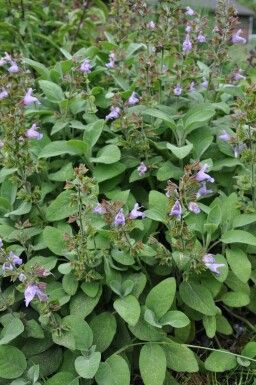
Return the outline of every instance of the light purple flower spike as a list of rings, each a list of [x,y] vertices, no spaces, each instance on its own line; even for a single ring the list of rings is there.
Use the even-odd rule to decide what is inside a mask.
[[[204,164],[201,169],[200,172],[199,170],[196,176],[196,180],[200,182],[205,180],[210,182],[213,183],[214,183],[214,178],[211,177],[207,174],[205,172],[208,167],[208,164]]]
[[[185,32],[190,33],[192,29],[192,26],[188,24],[185,29]]]
[[[175,89],[174,90],[174,94],[178,96],[182,93],[182,87],[181,89],[180,84],[177,84]]]
[[[235,74],[234,73],[233,80],[238,81],[236,80],[242,79],[246,80],[246,76],[242,75],[243,70],[241,68],[239,69],[238,70]]]
[[[185,14],[188,15],[193,16],[197,13],[190,7],[188,6],[187,5]]]
[[[109,55],[109,63],[106,63],[105,67],[106,66],[108,68],[114,68],[115,66],[115,62],[117,59],[115,53],[111,52]]]
[[[247,41],[247,40],[239,35],[243,32],[242,29],[239,29],[232,37],[232,42],[234,43],[238,43],[242,42],[244,45]]]
[[[246,147],[246,144],[244,143],[240,144],[233,145],[233,149],[234,157],[237,158],[239,157],[239,155],[243,149],[244,148]]]
[[[170,213],[168,214],[170,215],[177,216],[180,220],[182,213],[182,208],[179,201],[177,200],[174,204]]]
[[[156,25],[154,21],[151,20],[148,24],[148,27],[153,30],[157,29],[156,28]]]
[[[7,62],[11,63],[12,62],[12,58],[11,55],[8,54],[8,52],[5,52],[5,55],[4,60]]]
[[[3,242],[1,238],[0,239],[0,247],[3,247]]]
[[[194,88],[195,82],[192,81],[189,88],[189,92],[192,92],[197,91],[195,87]]]
[[[115,107],[113,106],[109,109],[111,110],[110,115],[109,113],[106,117],[107,120],[111,119],[115,119],[119,118],[119,113],[120,115],[121,109],[119,107]]]
[[[3,272],[5,273],[6,269],[8,271],[12,271],[14,269],[13,265],[21,265],[23,263],[22,259],[17,256],[11,251],[9,254],[9,256],[7,258],[7,262],[4,263],[2,267]]]
[[[128,104],[130,105],[134,105],[138,103],[139,101],[139,97],[138,99],[137,94],[136,92],[132,92],[132,93],[128,100]]]
[[[19,68],[16,62],[15,61],[11,61],[11,65],[8,69],[8,72],[11,73],[15,73],[19,72]]]
[[[202,43],[206,42],[206,38],[202,33],[202,31],[199,31],[199,36],[198,34],[197,40],[201,43]]]
[[[42,139],[43,138],[43,134],[40,133],[36,131],[39,127],[36,126],[36,124],[33,124],[31,128],[26,131],[25,136],[28,138],[34,138],[38,140]]]
[[[78,69],[78,70],[82,72],[86,72],[87,74],[91,73],[91,69],[92,67],[89,61],[90,60],[85,59],[84,61]]]
[[[203,83],[202,81],[201,86],[205,88],[206,90],[208,87],[208,85],[209,83],[205,77],[203,77]]]
[[[29,105],[34,103],[38,105],[41,104],[40,102],[37,98],[32,96],[32,92],[33,92],[32,88],[29,88],[29,89],[26,94],[24,98],[23,99],[22,103],[25,105]]]
[[[3,99],[8,97],[9,95],[5,88],[3,86],[2,88],[2,92],[0,94],[0,99]]]
[[[192,213],[198,214],[202,211],[201,210],[197,203],[193,202],[190,202],[188,206],[189,211],[194,212]]]
[[[135,203],[134,207],[130,213],[129,218],[131,219],[135,219],[139,217],[144,218],[145,218],[145,214],[144,213],[139,211],[140,207],[141,208],[138,203]]]
[[[34,285],[28,285],[24,292],[26,308],[29,304],[36,296],[41,302],[45,302],[48,300],[48,296],[41,291],[37,285],[33,284]]]
[[[184,42],[183,43],[183,51],[187,51],[192,49],[192,43],[191,43],[189,34],[186,34],[186,37]]]
[[[216,263],[216,261],[212,254],[208,254],[203,256],[202,260],[205,266],[211,271],[217,275],[219,275],[221,274],[219,270],[217,270],[221,267],[225,267],[225,264],[220,264]]]
[[[227,132],[226,130],[222,130],[222,134],[219,136],[217,137],[221,140],[228,141],[232,138],[231,137]]]
[[[206,182],[202,181],[204,182],[201,182],[202,187],[198,190],[197,195],[196,194],[197,199],[201,197],[202,196],[203,196],[213,193],[213,190],[207,190],[206,187]]]
[[[138,173],[139,171],[139,176],[144,176],[147,170],[147,166],[143,163],[145,162],[141,162],[140,166],[137,168]]]
[[[125,224],[125,217],[123,211],[122,207],[115,217],[114,224],[117,228],[120,225],[124,226]]]
[[[19,278],[20,282],[24,283],[26,280],[26,275],[22,273],[19,275]]]
[[[106,214],[106,210],[99,202],[93,210],[93,213],[98,214]]]

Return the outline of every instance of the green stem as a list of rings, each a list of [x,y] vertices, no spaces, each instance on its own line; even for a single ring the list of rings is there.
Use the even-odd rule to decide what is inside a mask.
[[[255,327],[250,323],[251,322],[241,316],[238,315],[234,313],[229,309],[225,306],[222,307],[226,310],[224,311],[226,311],[235,318],[241,321],[247,325],[253,332],[256,332],[256,327]]]

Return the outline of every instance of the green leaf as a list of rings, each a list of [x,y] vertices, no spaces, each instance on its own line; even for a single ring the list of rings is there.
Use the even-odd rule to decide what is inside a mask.
[[[216,332],[216,317],[214,316],[203,316],[203,323],[206,333],[206,334],[209,338],[213,338],[215,336]]]
[[[122,318],[131,326],[135,326],[139,319],[140,315],[140,306],[138,301],[135,296],[129,295],[128,296],[115,300],[113,304],[114,308],[120,316]]]
[[[37,263],[38,263],[44,267],[45,269],[52,270],[56,265],[58,260],[57,257],[53,256],[49,256],[45,257],[41,256],[37,256],[32,258],[26,262],[26,268],[30,269],[32,267]]]
[[[221,210],[219,206],[220,205],[215,205],[210,211],[207,217],[207,224],[213,224],[217,226],[218,227],[221,222],[222,215],[221,214]]]
[[[256,246],[256,237],[250,233],[242,230],[230,230],[223,234],[221,238],[221,241],[226,244],[237,243],[241,243],[249,245]]]
[[[105,164],[97,164],[95,168],[94,169],[94,176],[97,182],[100,183],[104,181],[108,180],[115,177],[116,176],[121,174],[125,171],[126,167],[125,165],[119,162],[111,164],[111,168],[109,165]]]
[[[256,222],[256,213],[251,213],[253,214],[243,214],[239,215],[234,219],[233,226],[235,228],[239,227],[243,227],[252,223]]]
[[[226,158],[222,160],[214,161],[214,163],[212,169],[212,171],[219,171],[223,169],[223,167],[235,167],[242,164],[240,160],[235,158]]]
[[[140,352],[139,361],[139,366],[142,379],[145,385],[162,385],[164,381],[165,377],[166,369],[166,359],[165,354],[163,350],[160,345],[151,343],[146,343],[143,347]]]
[[[97,154],[97,157],[95,158],[91,158],[90,161],[96,163],[111,164],[115,163],[119,161],[121,157],[121,153],[119,149],[116,145],[111,144],[101,148]]]
[[[166,144],[167,148],[179,159],[183,159],[190,153],[193,148],[193,144],[187,141],[188,144],[184,146],[180,147],[177,147],[169,143]]]
[[[45,158],[57,156],[65,154],[75,155],[80,154],[82,153],[81,149],[76,147],[69,144],[65,141],[55,141],[46,145],[39,154],[37,158]]]
[[[65,97],[61,87],[54,83],[50,81],[46,80],[39,80],[39,86],[45,94],[49,101],[54,102],[52,103],[57,103],[65,99]]]
[[[211,294],[209,290],[205,287],[195,282],[191,281],[183,281],[180,285],[180,295],[185,304],[201,313],[206,315],[213,316],[217,314],[217,309],[214,302]]]
[[[172,117],[165,113],[159,110],[155,109],[149,109],[145,111],[143,111],[144,116],[145,115],[152,116],[160,119],[166,122],[166,123],[170,128],[175,129],[176,129],[176,125]]]
[[[18,377],[22,375],[25,370],[27,366],[26,358],[24,355],[20,350],[13,346],[9,345],[4,345],[0,346],[0,378],[9,379],[13,379]]]
[[[75,379],[75,375],[73,373],[67,372],[59,372],[54,375],[45,382],[44,385],[79,385],[79,378]]]
[[[81,284],[81,288],[85,294],[92,298],[96,297],[96,296],[99,291],[100,286],[98,282],[84,282]]]
[[[10,217],[12,215],[18,216],[26,214],[30,212],[32,207],[32,206],[31,202],[29,202],[23,201],[19,207],[15,210],[7,213],[3,216],[8,217]]]
[[[28,371],[27,375],[28,379],[32,381],[33,385],[34,385],[37,380],[38,380],[39,376],[39,365],[33,365]]]
[[[130,371],[127,363],[124,358],[117,355],[111,355],[105,362],[101,363],[95,377],[96,381],[98,385],[130,385]]]
[[[135,262],[135,260],[133,256],[128,252],[122,250],[116,249],[112,249],[111,254],[114,260],[118,262],[123,265],[129,266],[134,264]]]
[[[71,296],[73,296],[76,292],[78,288],[78,281],[74,274],[72,273],[71,273],[64,275],[64,276],[62,280],[62,286],[64,291]]]
[[[210,371],[217,372],[222,372],[230,370],[236,367],[237,365],[237,361],[235,356],[230,354],[230,352],[225,350],[218,350],[220,351],[215,351],[211,353],[205,362],[205,368]]]
[[[241,355],[251,358],[252,358],[256,357],[256,343],[255,341],[251,341],[247,343],[246,344],[242,350],[241,353]]]
[[[80,154],[85,154],[88,150],[88,144],[82,141],[83,140],[72,139],[68,141],[67,140],[67,145],[72,146],[72,147],[78,149],[76,150],[80,152]]]
[[[78,211],[78,204],[76,203],[71,205],[72,198],[71,196],[75,193],[71,190],[67,190],[60,193],[55,200],[51,202],[51,204],[47,207],[46,212],[46,219],[50,221],[56,221],[67,218],[71,215]]]
[[[157,221],[166,222],[168,204],[169,202],[167,197],[163,194],[157,191],[151,190],[149,194],[149,210],[146,210],[145,213],[148,218],[152,219]]]
[[[156,316],[158,319],[162,317],[170,308],[174,299],[174,298],[176,291],[176,283],[175,278],[167,278],[161,282],[152,289],[151,290],[148,295],[145,303],[148,308],[153,311]]]
[[[89,296],[82,292],[79,292],[75,294],[72,298],[70,302],[70,313],[72,314],[81,316],[83,318],[90,314],[98,303],[102,293],[102,289],[101,287],[97,294],[94,298],[89,297]]]
[[[62,232],[56,228],[50,226],[46,226],[43,232],[43,238],[48,248],[55,254],[61,256],[65,255],[65,250],[66,244],[64,240],[64,237]]]
[[[1,336],[0,345],[8,344],[9,342],[13,340],[24,331],[24,326],[22,322],[19,318],[15,318],[5,327],[4,327],[1,333]],[[1,378],[1,374],[0,372],[0,376]]]
[[[87,143],[88,143],[90,149],[91,151],[93,147],[97,142],[100,137],[103,130],[105,124],[105,120],[97,120],[97,121],[87,126],[85,126],[85,130],[83,136],[83,141]]]
[[[152,326],[159,328],[162,328],[162,324],[158,322],[158,321],[153,311],[149,309],[146,309],[144,316],[144,320],[149,324]]]
[[[166,339],[167,344],[162,345],[166,355],[167,367],[178,372],[197,372],[199,369],[197,361],[193,352],[187,347],[185,345],[179,344],[169,339]]]
[[[55,181],[59,181],[64,182],[73,178],[74,176],[74,174],[72,162],[70,162],[66,164],[60,169],[58,171],[54,173],[50,173],[48,176],[49,179]]]
[[[101,353],[97,352],[93,352],[88,356],[81,356],[76,358],[75,363],[75,367],[77,372],[82,378],[91,379],[94,377],[99,367],[99,366],[101,359]]]
[[[53,334],[53,341],[57,344],[64,346],[72,350],[86,350],[90,348],[92,344],[93,338],[93,334],[91,329],[87,322],[79,316],[75,315],[70,315],[65,317],[64,317],[62,321],[66,331],[62,331],[62,334],[60,335]]]
[[[116,333],[116,327],[117,329],[116,320],[114,316],[114,315],[108,312],[102,312],[93,318],[90,323],[90,326],[92,330],[93,334],[93,345],[96,345],[96,350],[102,353],[103,352],[109,347]]]
[[[235,292],[227,292],[222,295],[220,299],[226,305],[230,307],[242,307],[248,305],[250,302],[250,298],[247,294],[243,293]]]
[[[45,80],[50,80],[50,75],[48,69],[42,64],[36,61],[32,60],[28,58],[23,58],[22,62],[23,61],[26,64],[30,65],[33,69],[35,69],[38,74]]]
[[[238,279],[245,283],[250,279],[251,273],[251,264],[246,254],[247,253],[244,253],[242,249],[235,247],[234,247],[230,249],[226,249],[226,255],[228,263],[231,269]]]
[[[190,322],[189,318],[183,313],[184,312],[173,310],[175,311],[170,311],[165,314],[160,320],[160,323],[163,325],[169,325],[175,328],[182,328],[188,325]]]
[[[129,328],[131,332],[134,336],[140,340],[147,341],[159,341],[163,339],[166,335],[166,332],[160,329],[157,329],[153,326],[145,321],[144,316],[145,310],[146,310],[143,306],[139,320],[135,326],[129,326]]]
[[[215,113],[215,109],[208,104],[204,107],[203,103],[202,105],[194,107],[187,113],[185,115],[183,118],[184,126],[185,131],[188,133],[201,126],[213,117]]]

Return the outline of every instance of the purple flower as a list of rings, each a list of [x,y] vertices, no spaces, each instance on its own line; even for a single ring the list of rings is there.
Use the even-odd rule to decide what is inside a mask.
[[[36,124],[33,124],[31,128],[26,131],[25,136],[28,138],[37,138],[35,139],[39,140],[43,138],[43,134],[41,134],[35,130],[39,128],[39,127],[36,126]]]
[[[204,35],[203,37],[202,31],[199,31],[199,36],[198,34],[197,40],[201,43],[207,42],[206,41],[206,39]]]
[[[11,66],[8,68],[8,72],[11,73],[15,73],[19,72],[19,67],[18,67],[16,62],[15,61],[11,61]]]
[[[207,190],[206,187],[206,182],[203,181],[201,184],[202,186],[198,191],[196,197],[197,195],[197,199],[201,197],[202,196],[213,193],[213,190]]]
[[[241,68],[239,69],[238,70],[235,74],[234,73],[233,80],[238,81],[236,80],[242,79],[246,80],[246,76],[242,75],[243,70]]]
[[[3,242],[1,238],[0,239],[0,247],[3,247]]]
[[[217,270],[221,267],[225,267],[225,264],[220,264],[216,263],[216,261],[212,254],[208,254],[203,256],[202,260],[205,266],[210,270],[217,275],[220,275],[220,271]]]
[[[192,81],[189,88],[189,92],[197,91],[195,87],[194,88],[195,82]]]
[[[192,43],[191,43],[189,34],[186,34],[186,37],[184,42],[183,43],[183,51],[187,51],[192,49]]]
[[[7,262],[4,263],[2,267],[3,272],[5,273],[6,270],[11,271],[13,270],[13,265],[21,265],[23,263],[22,259],[17,256],[11,251],[9,254],[9,256],[7,258]]]
[[[4,58],[0,58],[0,66],[2,66],[6,64],[6,60]]]
[[[114,224],[117,228],[120,225],[124,226],[125,224],[125,217],[123,211],[122,207],[115,217]]]
[[[24,292],[26,308],[29,304],[36,296],[40,301],[45,302],[46,302],[48,298],[48,296],[41,291],[37,285],[34,284],[30,285],[32,284],[28,285]]]
[[[171,212],[170,211],[169,215],[177,216],[180,220],[182,213],[182,208],[179,201],[177,200],[173,206]]]
[[[165,65],[162,66],[162,70],[164,73],[167,69],[167,66]]]
[[[4,60],[7,62],[11,63],[12,62],[12,58],[11,55],[9,55],[6,51],[5,54]]]
[[[145,214],[144,213],[139,211],[140,207],[141,208],[138,203],[135,203],[134,207],[131,212],[129,216],[130,219],[135,219],[139,217],[145,218]]]
[[[190,202],[188,206],[189,211],[194,212],[192,213],[198,214],[202,211],[201,210],[197,203],[193,202]]]
[[[182,87],[181,89],[179,82],[176,86],[176,88],[174,90],[174,94],[178,96],[181,94],[182,90]]]
[[[208,167],[208,164],[204,164],[199,172],[198,172],[196,176],[196,180],[200,182],[205,180],[210,182],[213,183],[214,183],[214,178],[211,177],[207,174],[205,172]]]
[[[203,83],[202,81],[201,86],[205,88],[206,90],[208,87],[209,82],[207,81],[205,77],[203,77]]]
[[[137,93],[136,92],[132,92],[132,93],[128,100],[128,104],[131,105],[137,104],[139,102],[139,98],[135,96],[137,96]]]
[[[151,21],[148,23],[148,27],[153,30],[155,30],[156,29],[156,25],[154,21]]]
[[[188,15],[193,16],[197,13],[190,7],[188,6],[187,5],[185,14]]]
[[[113,106],[109,109],[111,110],[110,115],[109,113],[106,117],[107,120],[111,119],[115,119],[119,118],[119,115],[121,111],[122,110],[118,107]]]
[[[232,37],[232,41],[233,43],[237,43],[242,42],[244,45],[247,41],[247,40],[239,35],[242,33],[242,29],[239,29]]]
[[[19,276],[20,283],[21,281],[22,283],[26,281],[26,277],[25,274],[21,273]]]
[[[78,69],[79,71],[86,72],[88,75],[91,71],[91,69],[92,67],[89,61],[90,60],[85,59],[84,61]]]
[[[2,92],[0,94],[0,99],[7,98],[9,95],[5,88],[3,86],[2,88]]]
[[[231,137],[227,132],[226,130],[222,130],[222,135],[221,135],[217,137],[221,140],[228,141],[232,138]]]
[[[139,171],[139,176],[144,176],[147,170],[147,166],[143,163],[145,162],[141,162],[140,166],[137,168],[138,173]]]
[[[189,33],[191,32],[192,28],[192,26],[191,25],[187,25],[185,29],[186,32]]]
[[[32,96],[32,92],[33,92],[32,88],[29,88],[29,89],[26,94],[24,98],[23,99],[22,103],[25,105],[29,105],[33,103],[37,104],[37,105],[41,104],[37,98]]]
[[[106,214],[106,210],[99,202],[93,210],[93,213],[98,214]]]
[[[108,68],[114,68],[115,66],[115,61],[117,60],[116,56],[112,51],[109,55],[109,64],[108,62],[105,66]]]
[[[246,144],[244,143],[240,144],[233,145],[233,149],[234,157],[237,158],[239,157],[239,155],[243,149],[245,146],[246,148]]]

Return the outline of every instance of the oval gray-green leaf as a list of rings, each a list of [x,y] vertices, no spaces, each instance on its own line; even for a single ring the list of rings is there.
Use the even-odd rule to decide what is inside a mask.
[[[76,358],[75,363],[75,368],[77,372],[82,378],[91,379],[94,377],[99,367],[100,362],[101,358],[101,353],[97,352],[92,352],[88,357],[86,356],[80,356]]]
[[[166,357],[164,352],[160,345],[157,344],[147,343],[141,350],[139,358],[139,365],[141,376],[145,385],[162,385],[164,381],[165,377],[166,369]]]
[[[25,356],[20,350],[13,346],[9,345],[3,345],[1,346],[0,347],[0,378],[7,379],[14,379],[22,375],[25,370],[27,366],[26,358]]]
[[[180,295],[185,304],[193,309],[198,311],[203,314],[213,316],[217,314],[217,309],[214,302],[213,298],[209,290],[205,287],[195,282],[191,281],[185,281],[180,284],[179,291]]]

